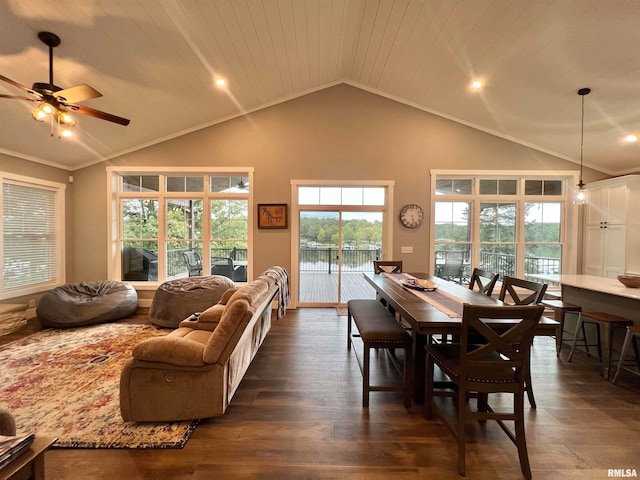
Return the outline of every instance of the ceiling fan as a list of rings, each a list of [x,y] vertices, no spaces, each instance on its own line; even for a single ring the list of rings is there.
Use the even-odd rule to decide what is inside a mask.
[[[60,126],[67,127],[72,127],[77,124],[70,112],[73,112],[105,120],[125,126],[131,123],[129,119],[121,117],[78,104],[78,102],[102,96],[102,94],[88,85],[83,84],[64,89],[55,85],[53,79],[53,48],[60,45],[60,38],[54,33],[42,31],[38,33],[38,38],[49,47],[49,83],[36,82],[29,88],[0,74],[0,80],[10,84],[30,94],[32,96],[24,96],[0,94],[0,98],[15,99],[39,103],[32,113],[33,118],[38,121],[51,120],[51,135],[53,136],[54,124],[57,124],[58,136],[69,136],[68,130],[61,130]]]

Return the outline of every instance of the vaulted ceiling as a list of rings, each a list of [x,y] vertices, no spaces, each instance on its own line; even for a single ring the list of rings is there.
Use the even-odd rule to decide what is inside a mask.
[[[31,114],[34,103],[0,97],[0,152],[73,170],[317,90],[343,82],[573,161],[580,159],[581,86],[593,89],[585,99],[584,164],[611,175],[640,172],[640,145],[623,140],[630,133],[640,134],[640,3],[636,0],[113,0],[7,0],[0,3],[0,74],[29,87],[35,82],[48,82],[48,49],[37,39],[37,31],[51,31],[61,36],[62,44],[54,50],[54,83],[64,88],[86,83],[104,95],[82,103],[87,106],[132,119],[127,127],[78,114],[73,138],[50,138],[51,125],[33,121]],[[0,94],[21,95],[25,93],[6,82],[0,82]],[[473,79],[483,80],[485,86],[477,91],[469,87]],[[219,89],[214,82],[221,76],[228,84]]]

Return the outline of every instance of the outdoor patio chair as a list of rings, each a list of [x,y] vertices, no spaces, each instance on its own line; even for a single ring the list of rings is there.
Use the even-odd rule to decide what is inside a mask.
[[[202,261],[201,256],[198,252],[194,251],[187,251],[183,252],[184,258],[188,269],[189,277],[202,275]]]
[[[436,272],[436,276],[446,280],[453,281],[461,284],[464,273],[464,251],[447,251],[445,255],[445,263],[437,266]]]

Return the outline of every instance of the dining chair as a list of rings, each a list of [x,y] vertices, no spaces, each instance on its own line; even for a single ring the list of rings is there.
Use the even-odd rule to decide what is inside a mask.
[[[374,260],[373,263],[374,270],[374,274],[387,273],[402,273],[403,265],[403,261],[383,260]],[[389,311],[395,315],[397,314],[397,318],[405,330],[410,330],[410,326],[406,322],[402,322],[401,317],[392,306],[387,304],[387,303],[384,299],[377,295],[377,299],[386,307],[390,310]],[[395,353],[392,348],[390,351],[393,356]]]
[[[500,292],[498,298],[506,304],[517,305],[523,305],[540,304],[544,297],[548,285],[540,283],[504,275]],[[537,406],[533,392],[531,382],[530,369],[527,369],[527,376],[525,386],[530,406],[535,409]]]
[[[458,473],[465,476],[465,455],[466,439],[465,426],[468,420],[476,419],[482,421],[495,420],[517,448],[522,472],[527,479],[531,478],[525,434],[524,411],[524,396],[528,374],[530,349],[536,328],[544,309],[542,305],[489,306],[473,305],[464,303],[460,342],[455,344],[430,344],[425,347],[427,351],[424,417],[431,420],[435,413],[443,419],[452,432],[458,443]],[[513,394],[513,411],[495,411],[488,403],[489,393]],[[457,398],[456,420],[448,417],[434,399],[443,396]],[[434,380],[435,365],[451,380],[442,391],[440,381],[437,390]],[[480,344],[471,343],[470,333],[481,336],[484,341]],[[473,411],[471,403],[466,401],[470,396],[477,397],[477,411]],[[514,421],[515,427],[512,431],[504,421]],[[505,331],[505,322],[512,326]]]
[[[403,265],[403,261],[379,261],[375,260],[377,261],[373,261],[374,270],[374,274],[385,273],[402,273]]]
[[[470,279],[469,286],[469,290],[475,290],[476,285],[479,292],[489,297],[491,297],[494,288],[496,284],[500,274],[490,272],[479,268],[474,268]]]
[[[540,283],[509,276],[504,276],[498,299],[508,304],[521,305],[527,305],[535,303],[541,303],[544,297],[548,285]]]

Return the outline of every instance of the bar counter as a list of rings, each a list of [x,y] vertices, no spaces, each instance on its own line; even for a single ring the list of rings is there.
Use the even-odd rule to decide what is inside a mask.
[[[562,296],[564,301],[582,306],[583,311],[603,311],[633,320],[635,324],[640,325],[640,288],[627,288],[615,278],[610,278],[587,275],[535,275],[537,279],[561,284]]]

